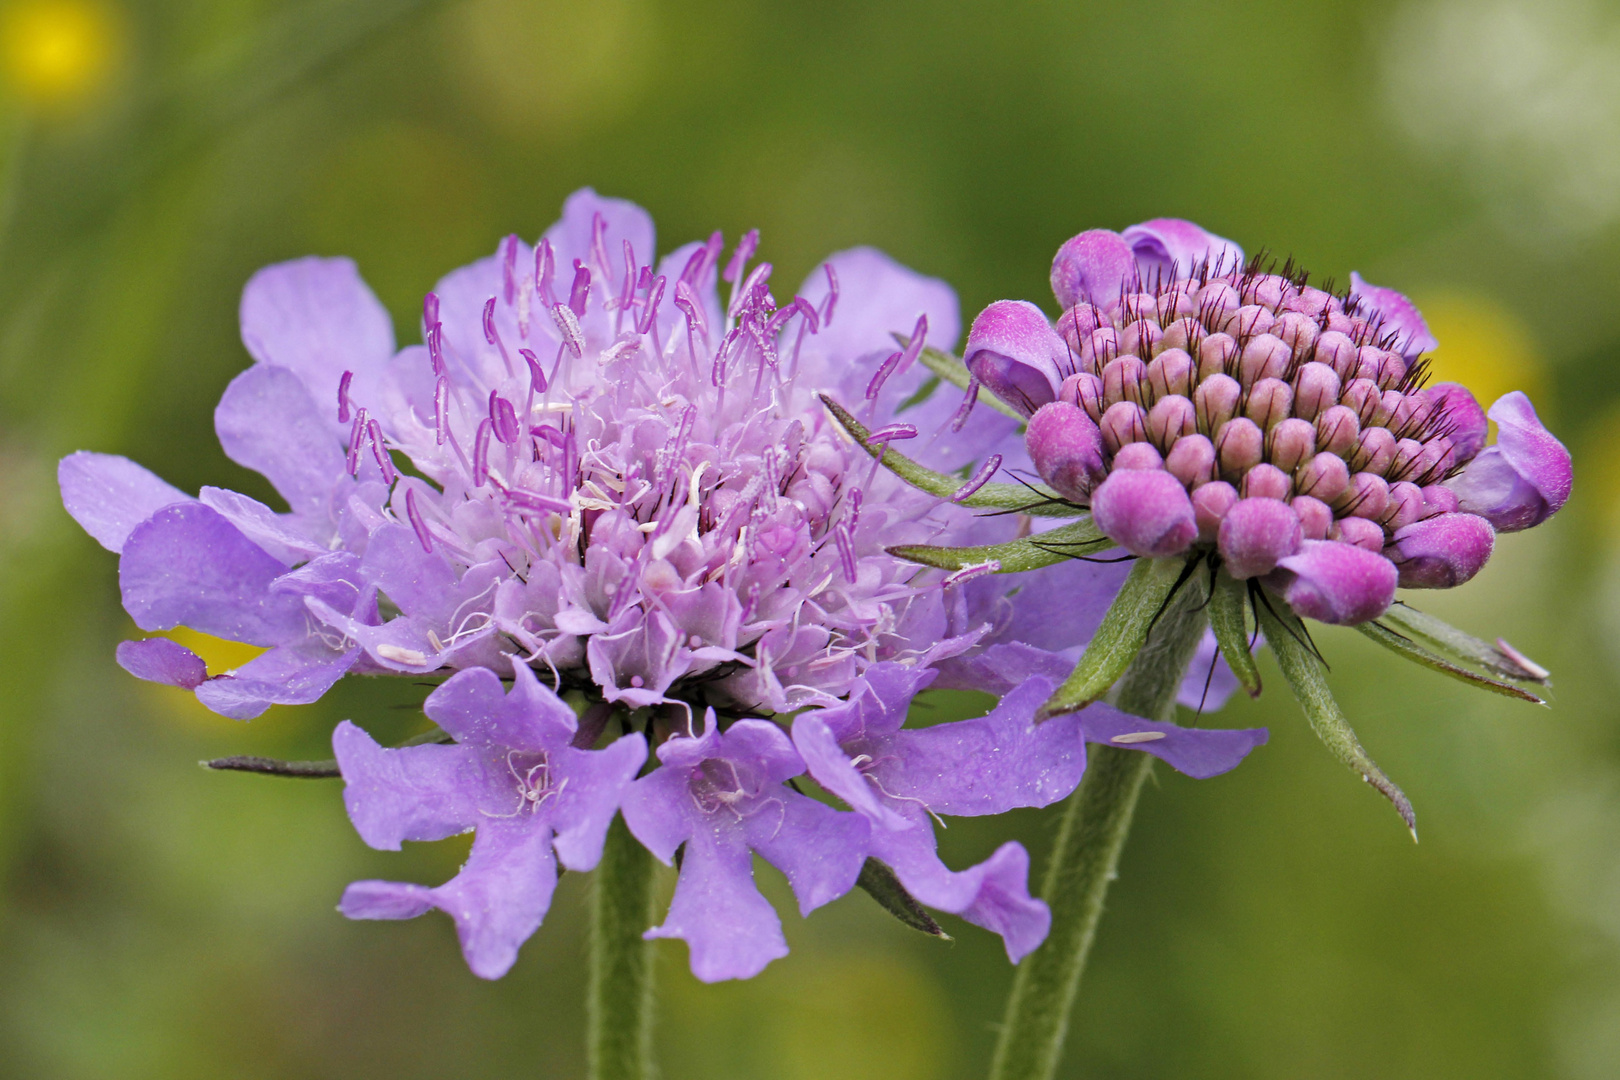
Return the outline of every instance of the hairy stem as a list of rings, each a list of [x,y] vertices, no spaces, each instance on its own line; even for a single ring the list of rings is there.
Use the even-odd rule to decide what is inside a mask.
[[[1023,960],[1016,974],[991,1072],[992,1080],[1050,1080],[1058,1066],[1077,989],[1102,910],[1107,888],[1115,873],[1141,787],[1150,770],[1151,757],[1143,752],[1094,744],[1080,788],[1068,799],[1041,892],[1052,911],[1052,926],[1046,942]],[[1109,696],[1121,710],[1152,720],[1173,720],[1176,693],[1206,625],[1200,588],[1184,585],[1157,621],[1148,640]]]
[[[587,1019],[587,1059],[589,1080],[649,1080],[654,1076],[651,1039],[653,1012],[653,950],[641,935],[653,922],[655,860],[631,835],[621,819],[615,818],[608,833],[602,859],[595,872],[591,906],[592,921]]]

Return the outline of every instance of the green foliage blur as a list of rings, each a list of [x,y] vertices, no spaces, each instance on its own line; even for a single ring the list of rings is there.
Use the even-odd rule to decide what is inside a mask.
[[[409,735],[424,690],[399,682],[351,681],[319,703],[236,724],[116,669],[112,647],[135,631],[118,604],[115,559],[73,526],[55,498],[54,461],[76,448],[131,454],[186,490],[212,483],[270,497],[261,480],[224,459],[211,432],[212,403],[248,359],[234,333],[240,287],[257,266],[309,253],[352,255],[412,341],[424,290],[513,231],[534,238],[579,185],[638,200],[656,216],[662,245],[756,226],[785,286],[837,248],[868,242],[958,287],[966,316],[1001,296],[1045,302],[1050,253],[1077,230],[1177,215],[1343,280],[1351,269],[1415,295],[1440,337],[1439,370],[1491,395],[1525,388],[1578,457],[1575,499],[1549,527],[1502,539],[1495,560],[1469,588],[1415,601],[1487,638],[1500,634],[1556,672],[1550,710],[1494,699],[1395,662],[1355,634],[1325,630],[1317,638],[1363,742],[1416,802],[1423,843],[1415,847],[1393,813],[1316,745],[1267,659],[1268,694],[1231,704],[1219,723],[1270,726],[1273,740],[1232,775],[1197,783],[1162,769],[1145,797],[1082,992],[1065,1075],[1105,1078],[1609,1078],[1620,1074],[1620,515],[1620,378],[1620,10],[1575,0],[1186,0],[1010,3],[693,0],[4,0],[0,9],[0,553],[0,1076],[48,1079],[573,1077],[582,1074],[584,879],[565,877],[553,913],[505,981],[485,984],[464,970],[448,919],[351,924],[333,910],[344,883],[363,876],[442,881],[465,853],[456,841],[371,853],[347,826],[336,784],[203,773],[198,759],[233,752],[319,758],[338,718]],[[676,942],[661,952],[659,1047],[668,1077],[945,1080],[983,1075],[1011,973],[995,937],[953,921],[951,945],[913,935],[856,893],[801,921],[783,904],[793,954],[748,984],[697,985]],[[959,867],[1017,836],[1041,865],[1056,811],[952,822],[942,850]],[[940,698],[935,716],[976,704]]]

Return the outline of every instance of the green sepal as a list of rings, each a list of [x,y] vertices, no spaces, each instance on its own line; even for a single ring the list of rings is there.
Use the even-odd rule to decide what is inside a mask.
[[[1141,558],[1136,563],[1070,676],[1038,711],[1036,721],[1076,711],[1102,697],[1124,673],[1144,645],[1154,621],[1164,609],[1178,585],[1186,579],[1189,562],[1182,558],[1154,559]]]
[[[1410,801],[1397,785],[1387,777],[1365,751],[1333,697],[1326,678],[1326,665],[1307,641],[1305,628],[1299,618],[1284,605],[1280,609],[1263,602],[1258,612],[1261,625],[1284,676],[1316,734],[1339,761],[1358,773],[1393,804],[1416,841],[1415,815]]]
[[[957,388],[966,391],[973,377],[961,359],[936,348],[924,347],[919,354],[919,359],[926,368],[942,380]],[[985,385],[981,383],[979,401],[1023,425],[1028,418],[995,396]],[[909,346],[909,336],[894,332],[893,338],[904,348]]]
[[[1422,640],[1444,656],[1482,667],[1496,676],[1516,682],[1549,685],[1549,675],[1544,669],[1526,667],[1503,650],[1397,600],[1378,620],[1410,638]]]
[[[1210,625],[1226,663],[1251,698],[1258,698],[1262,691],[1262,682],[1251,648],[1246,619],[1247,583],[1238,581],[1223,570],[1218,573],[1208,609]]]
[[[949,498],[963,486],[963,479],[929,470],[891,447],[874,446],[868,443],[869,430],[827,394],[822,394],[821,400],[838,422],[867,453],[880,460],[884,466],[911,485],[938,497]],[[1084,512],[1084,508],[1069,502],[1055,492],[1036,484],[987,483],[958,504],[973,508],[1022,513],[1048,517],[1072,517]]]
[[[1545,700],[1533,693],[1511,683],[1486,676],[1459,665],[1433,652],[1414,640],[1393,630],[1377,621],[1357,625],[1356,629],[1369,638],[1406,659],[1488,691],[1537,704],[1546,704]]]
[[[1000,563],[999,572],[1008,573],[1037,569],[1059,563],[1069,559],[1114,547],[1114,542],[1103,536],[1087,517],[1041,534],[994,545],[955,547],[923,545],[896,546],[887,550],[896,557],[950,571],[983,564],[992,560]]]
[[[953,940],[922,906],[904,887],[891,867],[875,858],[867,857],[855,884],[865,891],[882,907],[907,927],[946,941]]]

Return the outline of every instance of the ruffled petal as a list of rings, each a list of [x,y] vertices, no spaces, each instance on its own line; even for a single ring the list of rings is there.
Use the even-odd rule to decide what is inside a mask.
[[[255,366],[241,373],[229,384],[215,412],[215,427],[223,449],[231,459],[266,476],[296,514],[326,516],[334,488],[345,477],[345,455],[338,436],[319,411],[305,383],[295,373],[283,367]]]
[[[751,978],[772,961],[787,955],[788,949],[778,916],[754,884],[750,852],[740,822],[731,815],[718,811],[688,842],[670,908],[662,925],[646,931],[645,938],[679,938],[688,942],[692,975],[704,982]]]
[[[640,735],[630,734],[621,737],[600,751],[563,748],[553,751],[552,759],[557,772],[567,780],[567,787],[559,792],[552,820],[556,835],[554,843],[558,858],[567,869],[588,872],[600,861],[607,831],[627,788],[646,759],[647,743]]]
[[[1475,458],[1460,476],[1448,482],[1459,498],[1459,509],[1485,517],[1500,532],[1518,531],[1540,524],[1562,508],[1572,489],[1572,462],[1566,447],[1541,424],[1527,396],[1517,390],[1498,399],[1487,413],[1498,425],[1498,442]]]
[[[382,850],[399,850],[403,840],[424,841],[442,839],[485,824],[487,819],[480,815],[475,793],[483,787],[483,764],[466,748],[454,745],[428,745],[391,749],[380,747],[365,731],[348,721],[341,721],[333,733],[333,748],[345,783],[344,800],[350,819],[367,845]]]
[[[118,664],[137,678],[193,690],[208,678],[205,662],[190,650],[169,639],[160,637],[123,642],[118,645],[115,653]]]
[[[852,890],[867,856],[870,825],[861,814],[843,812],[784,788],[743,820],[749,845],[787,877],[797,899],[801,915],[808,916],[813,910]]]
[[[1204,779],[1232,770],[1256,747],[1265,743],[1270,735],[1266,729],[1211,729],[1189,728],[1174,724],[1150,721],[1124,713],[1101,702],[1088,707],[1078,715],[1086,741],[1144,751],[1160,758],[1177,770],[1193,778]]]
[[[1413,302],[1397,290],[1369,285],[1356,272],[1352,272],[1350,299],[1361,303],[1363,310],[1382,318],[1382,330],[1395,336],[1391,347],[1400,352],[1409,360],[1437,348],[1439,344],[1429,331],[1426,322]]]
[[[190,497],[146,469],[125,457],[81,451],[64,457],[58,467],[59,486],[65,509],[103,548],[119,553],[129,535],[137,526],[168,505],[193,501]]]
[[[1144,282],[1168,281],[1178,277],[1186,277],[1204,267],[1212,276],[1235,271],[1244,265],[1244,253],[1237,244],[1208,232],[1192,222],[1180,219],[1159,218],[1128,227],[1119,234],[1132,251]]]
[[[275,647],[236,670],[211,678],[196,688],[197,699],[212,711],[232,719],[247,720],[259,716],[273,704],[300,705],[318,701],[339,679],[350,671],[361,656],[360,648],[334,649],[317,637],[306,641]]]
[[[514,664],[514,684],[509,695],[497,673],[487,668],[472,668],[457,673],[430,694],[422,707],[426,715],[463,745],[542,752],[567,746],[578,726],[574,711],[541,683],[527,664]]]

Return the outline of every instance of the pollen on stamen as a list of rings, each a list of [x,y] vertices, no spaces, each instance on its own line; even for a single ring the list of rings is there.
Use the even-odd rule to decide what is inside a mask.
[[[1161,740],[1166,737],[1166,733],[1157,731],[1140,731],[1119,734],[1111,737],[1110,742],[1123,745],[1139,744]]]

